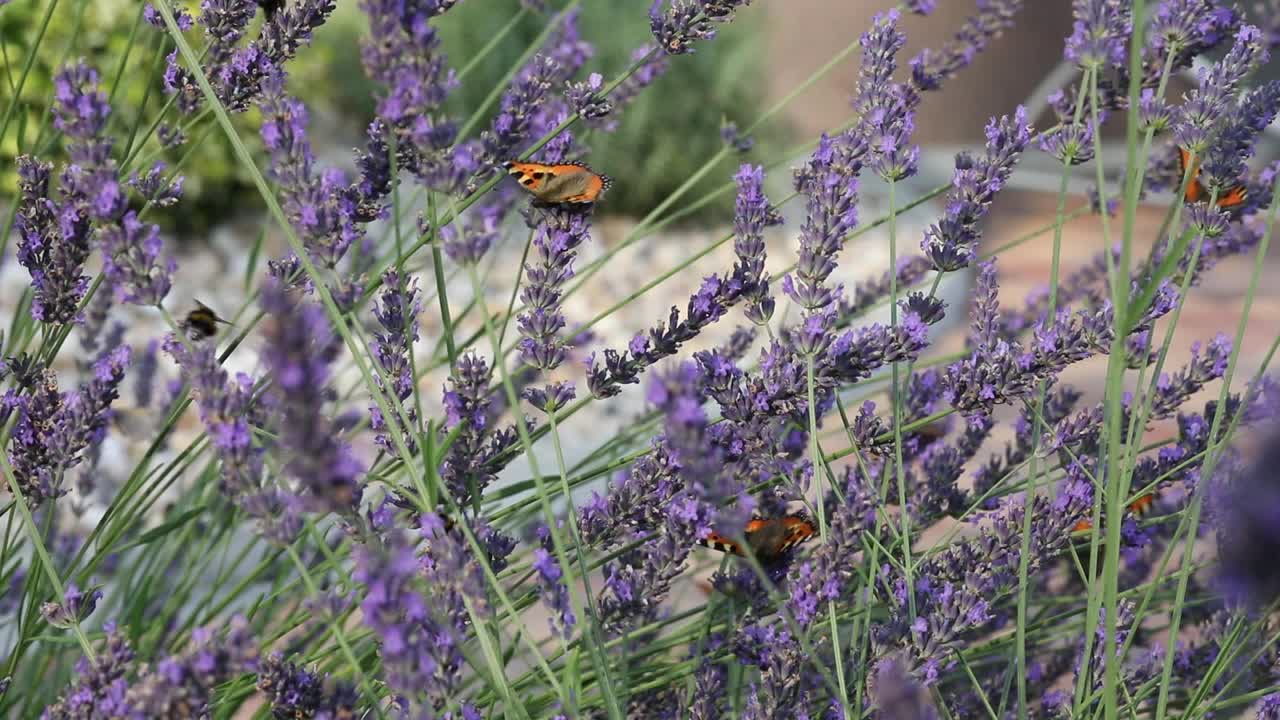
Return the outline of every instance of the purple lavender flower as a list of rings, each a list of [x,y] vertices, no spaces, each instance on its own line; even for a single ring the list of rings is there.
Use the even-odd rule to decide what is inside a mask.
[[[457,132],[455,124],[444,115],[442,107],[449,91],[458,84],[444,54],[439,50],[440,38],[430,20],[451,8],[454,2],[429,0],[408,5],[398,0],[366,0],[360,4],[368,18],[371,32],[362,47],[361,55],[368,77],[385,87],[385,94],[379,97],[377,111],[382,131],[395,137],[398,149],[409,152],[402,164],[430,186],[443,190],[452,190],[449,171],[444,167],[453,161],[446,151],[453,143]]]
[[[1197,154],[1203,154],[1213,137],[1215,130],[1228,112],[1229,100],[1235,93],[1241,81],[1269,57],[1259,29],[1253,26],[1244,26],[1237,32],[1233,46],[1226,56],[1209,68],[1200,72],[1200,86],[1188,94],[1177,115],[1173,128],[1178,145]]]
[[[126,346],[119,346],[102,354],[94,361],[92,378],[73,393],[59,393],[55,374],[47,370],[36,371],[31,379],[30,390],[28,395],[7,394],[4,401],[6,409],[17,412],[18,418],[13,431],[9,459],[20,487],[32,507],[57,498],[67,491],[61,486],[64,473],[78,464],[85,449],[101,441],[112,416],[110,406],[118,395],[118,388],[130,360],[131,350]]]
[[[56,627],[63,628],[69,628],[81,622],[92,614],[103,594],[100,590],[93,588],[87,592],[83,591],[75,584],[69,582],[66,586],[61,602],[44,602],[41,607],[41,615],[47,622]]]
[[[232,112],[243,112],[254,105],[261,91],[264,79],[283,70],[285,63],[294,57],[299,47],[310,42],[313,31],[325,22],[336,6],[335,0],[296,0],[264,24],[258,39],[240,45],[257,10],[256,0],[205,0],[197,20],[208,39],[202,69],[220,103]],[[204,98],[192,72],[182,67],[176,50],[168,56],[164,80],[166,91],[177,96],[177,104],[182,114],[191,114],[202,106]],[[152,11],[148,19],[159,28],[166,27],[158,14]],[[191,22],[175,11],[175,20],[182,29]]]
[[[603,77],[598,73],[591,73],[587,81],[567,84],[565,95],[565,99],[578,115],[585,120],[599,120],[609,115],[613,109],[612,102],[601,93],[603,86]]]
[[[396,450],[390,434],[394,432],[400,434],[406,447],[411,454],[416,453],[417,412],[413,404],[404,402],[413,394],[415,381],[410,360],[414,344],[418,338],[417,314],[421,310],[416,279],[403,283],[394,268],[383,275],[383,291],[373,313],[383,330],[375,333],[371,346],[373,357],[381,372],[374,377],[393,413],[400,408],[410,424],[409,428],[404,427],[399,415],[394,415],[389,424],[375,404],[369,408],[371,428],[377,433],[375,442],[389,454],[395,454]]]
[[[1257,720],[1280,720],[1280,693],[1273,693],[1263,697],[1258,706],[1256,716]]]
[[[317,178],[312,167],[314,159],[306,133],[308,114],[303,104],[285,93],[283,74],[274,73],[262,81],[262,109],[264,120],[261,131],[264,144],[271,155],[271,176],[280,186],[282,198],[282,208],[314,262],[326,268],[334,268],[352,245],[363,237],[363,229],[357,225],[355,216],[358,204],[351,195],[344,174],[336,169],[326,170]]]
[[[566,355],[561,335],[566,323],[561,307],[563,286],[574,275],[573,264],[579,247],[591,237],[587,215],[559,208],[548,208],[543,214],[542,222],[538,225],[533,241],[538,253],[537,260],[526,266],[527,281],[521,291],[521,299],[526,309],[517,319],[522,339],[519,344],[521,359],[528,365],[543,371],[554,369],[562,363]]]
[[[332,396],[330,367],[341,347],[323,311],[318,305],[303,301],[271,281],[262,290],[262,307],[273,318],[266,330],[265,363],[274,382],[272,391],[279,418],[279,445],[290,456],[284,470],[310,491],[304,499],[312,510],[318,512],[354,512],[359,506],[363,488],[360,477],[363,467],[348,444],[341,439],[333,423],[323,412],[324,402]]]
[[[455,501],[462,507],[477,502],[487,487],[509,459],[507,451],[517,444],[518,438],[514,426],[498,429],[494,428],[498,413],[493,406],[489,392],[490,369],[483,357],[468,353],[460,357],[451,380],[452,388],[445,391],[443,400],[446,416],[443,430],[447,433],[460,428],[441,463],[439,472]]]
[[[889,657],[877,663],[872,696],[875,704],[879,711],[876,717],[880,720],[932,720],[938,717],[937,712],[926,688],[912,676],[909,666],[899,658]]]
[[[1226,188],[1238,183],[1247,170],[1247,163],[1254,154],[1256,141],[1261,132],[1271,124],[1280,109],[1280,81],[1272,81],[1251,90],[1242,96],[1234,110],[1229,115],[1204,153],[1204,160],[1201,166],[1201,177],[1210,188]]]
[[[551,612],[549,621],[552,633],[568,640],[577,621],[570,603],[568,589],[562,580],[563,572],[556,560],[544,548],[535,548],[534,553],[533,568],[538,572],[540,593],[543,601]]]
[[[873,17],[872,26],[861,38],[863,57],[854,105],[861,115],[867,137],[871,163],[882,177],[892,181],[906,178],[915,173],[920,149],[909,141],[914,127],[914,110],[919,100],[918,91],[906,84],[893,83],[890,79],[897,67],[896,55],[905,44],[906,36],[897,29],[899,12],[893,10]]]
[[[71,685],[58,701],[45,709],[41,716],[41,720],[76,720],[89,717],[131,717],[135,710],[128,700],[129,685],[126,676],[133,667],[135,655],[128,642],[112,621],[103,625],[106,635],[103,647],[99,649],[93,662],[81,657],[76,664],[78,680]]]
[[[83,266],[89,254],[91,229],[88,216],[73,201],[59,205],[49,198],[49,180],[51,165],[39,162],[24,154],[17,159],[19,197],[15,222],[20,236],[16,259],[31,273],[33,294],[31,309],[32,316],[43,322],[64,324],[76,322],[78,306],[88,287],[88,277],[83,274]]]
[[[700,40],[711,40],[717,34],[713,24],[731,21],[737,8],[747,4],[750,0],[671,0],[669,8],[663,13],[663,0],[655,0],[649,12],[651,30],[660,47],[668,55],[688,54],[694,51],[693,44]]]
[[[971,263],[979,236],[977,227],[988,211],[991,203],[1012,174],[1013,167],[1030,140],[1030,131],[1025,108],[1019,106],[1012,117],[991,118],[986,127],[986,151],[982,158],[976,161],[965,154],[957,154],[951,192],[947,196],[945,217],[927,230],[921,244],[922,249],[940,272],[956,271]]]
[[[213,347],[197,346],[192,353],[177,337],[169,336],[163,348],[176,360],[186,380],[192,387],[202,423],[220,462],[220,489],[224,495],[257,521],[261,535],[277,543],[288,543],[295,540],[302,524],[301,503],[295,495],[264,482],[263,448],[253,442],[252,428],[266,425],[267,399],[255,391],[253,378],[240,372],[232,382],[227,371],[218,364]]]
[[[945,44],[941,50],[924,49],[911,62],[913,82],[918,89],[926,91],[937,89],[943,81],[951,77],[970,64],[992,39],[1013,25],[1013,18],[1022,6],[1022,0],[989,0],[979,6],[979,11],[968,19],[951,41]]]
[[[738,188],[734,217],[735,249],[741,271],[735,270],[735,274],[754,279],[753,287],[747,291],[745,313],[750,320],[759,325],[766,324],[772,316],[775,304],[769,289],[769,275],[764,269],[766,256],[763,232],[766,227],[782,224],[782,218],[770,204],[762,189],[764,174],[762,167],[743,164],[734,178]]]
[[[335,720],[345,717],[355,717],[359,699],[358,691],[352,684],[339,680],[326,673],[308,670],[298,665],[285,661],[283,655],[277,652],[266,657],[259,663],[256,688],[270,699],[272,711],[275,717],[302,718],[328,718]]]
[[[847,234],[857,223],[856,205],[857,177],[867,152],[866,140],[855,129],[833,139],[824,135],[806,167],[797,172],[797,188],[807,195],[806,219],[800,230],[800,249],[797,270],[783,279],[783,290],[799,305],[811,313],[829,305],[839,296],[837,291],[824,283],[836,266],[834,258]]]
[[[609,93],[608,99],[614,111],[609,115],[598,119],[585,118],[586,124],[590,127],[612,133],[617,128],[619,111],[631,102],[645,89],[663,76],[671,64],[667,55],[660,52],[653,44],[645,44],[632,51],[630,58],[633,63],[640,63],[633,73],[626,78]]]
[[[243,616],[237,615],[230,620],[225,637],[219,638],[212,626],[196,628],[192,633],[192,646],[181,654],[160,660],[150,671],[141,675],[127,693],[127,701],[138,717],[172,718],[197,716],[206,712],[215,687],[257,667],[258,651],[254,630]]]
[[[708,418],[702,407],[705,397],[702,378],[697,363],[686,362],[670,372],[659,376],[649,386],[647,398],[665,417],[665,445],[678,467],[678,475],[690,499],[683,504],[691,511],[697,504],[697,517],[689,516],[688,521],[695,524],[708,523],[697,528],[697,537],[705,537],[713,526],[719,534],[734,537],[743,531],[754,507],[754,501],[740,482],[723,471],[724,463],[723,454],[711,441]]]
[[[1132,19],[1128,5],[1116,0],[1074,0],[1073,5],[1074,22],[1072,35],[1068,38],[1065,51],[1066,58],[1085,68],[1101,69],[1122,66],[1126,59],[1128,38],[1132,32]]]
[[[460,529],[446,530],[440,517],[433,512],[422,515],[421,535],[427,540],[425,552],[419,557],[409,533],[395,529],[356,548],[356,579],[369,588],[360,606],[364,619],[380,640],[380,654],[388,686],[406,697],[410,707],[440,707],[455,696],[467,662],[462,652],[471,621],[468,605],[482,621],[489,614],[482,570],[463,542]],[[463,717],[474,717],[474,710],[464,710]]]
[[[116,301],[141,305],[160,305],[172,285],[172,277],[177,263],[171,258],[162,258],[163,243],[159,236],[159,226],[142,223],[131,210],[123,218],[121,224],[104,227],[99,236],[104,259],[103,273],[112,284]]]
[[[1073,165],[1083,164],[1093,159],[1096,149],[1096,134],[1092,119],[1087,118],[1077,122],[1065,122],[1040,136],[1039,145],[1042,150],[1064,164]],[[1104,113],[1100,113],[1101,120]]]
[[[563,85],[582,66],[592,53],[591,45],[581,40],[577,28],[578,10],[574,10],[561,19],[560,25],[539,54],[535,56],[521,69],[500,101],[499,112],[489,128],[481,136],[482,153],[480,165],[488,169],[518,154],[519,149],[535,136],[535,129],[549,130],[553,126],[547,121],[560,111],[559,104],[546,102],[554,88]]]
[[[1280,487],[1275,470],[1280,460],[1280,434],[1273,426],[1266,433],[1258,456],[1248,469],[1239,473],[1222,473],[1215,483],[1211,503],[1211,517],[1217,533],[1220,562],[1220,585],[1232,600],[1249,603],[1252,607],[1264,607],[1280,594],[1280,575],[1275,570],[1274,558],[1280,550],[1280,522]]]

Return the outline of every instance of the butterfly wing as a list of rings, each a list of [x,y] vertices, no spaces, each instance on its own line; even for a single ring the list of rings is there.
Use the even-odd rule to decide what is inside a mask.
[[[513,161],[505,164],[509,174],[516,178],[522,187],[542,202],[550,204],[568,203],[573,204],[593,204],[601,193],[611,185],[609,178],[598,174],[583,165],[569,163],[554,165]]]
[[[744,556],[741,546],[736,541],[713,532],[705,538],[697,539],[697,543],[713,550],[732,555]]]
[[[1181,177],[1188,177],[1188,166],[1191,166],[1190,174],[1184,196],[1185,203],[1197,203],[1207,194],[1204,186],[1199,179],[1200,166],[1198,161],[1193,163],[1190,152],[1179,145],[1179,173]]]
[[[1217,202],[1218,207],[1227,211],[1233,211],[1242,208],[1246,203],[1248,199],[1248,190],[1246,185],[1241,184],[1230,188],[1218,197]]]

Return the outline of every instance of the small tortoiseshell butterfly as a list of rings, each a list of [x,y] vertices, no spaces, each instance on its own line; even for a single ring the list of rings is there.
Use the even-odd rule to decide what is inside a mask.
[[[777,561],[790,549],[808,540],[817,534],[817,529],[808,518],[800,514],[792,514],[783,517],[763,519],[752,519],[747,523],[744,533],[746,544],[763,565]],[[713,532],[704,539],[697,540],[699,544],[724,553],[742,556],[746,555],[744,548],[732,539]]]
[[[211,309],[199,301],[195,299],[196,309],[192,310],[180,324],[179,327],[184,330],[190,339],[197,342],[217,334],[217,324],[231,324],[226,320],[220,317]]]
[[[1153,506],[1156,496],[1154,493],[1148,493],[1139,497],[1130,503],[1127,510],[1134,516],[1140,517],[1146,514]],[[1071,532],[1083,532],[1092,529],[1092,523],[1090,519],[1082,519],[1076,523]]]
[[[1233,211],[1243,207],[1248,198],[1247,187],[1243,183],[1227,188],[1220,192],[1216,200],[1217,207],[1226,211]],[[1211,196],[1211,191],[1199,180],[1200,170],[1200,164],[1197,159],[1192,168],[1189,181],[1185,193],[1185,202],[1192,203],[1207,199]],[[1187,176],[1187,167],[1192,155],[1189,151],[1179,146],[1179,171],[1182,176]]]
[[[547,205],[569,204],[574,205],[590,205],[597,201],[600,195],[611,186],[611,178],[596,173],[584,165],[578,163],[546,164],[531,162],[510,161],[503,164],[510,175],[516,177],[522,188],[530,193],[540,202]]]

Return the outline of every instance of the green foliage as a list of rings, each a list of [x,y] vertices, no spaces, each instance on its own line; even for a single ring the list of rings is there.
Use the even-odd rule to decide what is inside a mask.
[[[679,187],[723,146],[719,134],[722,120],[735,121],[741,128],[749,125],[761,115],[764,91],[762,59],[759,53],[762,8],[748,8],[732,23],[721,27],[715,42],[702,44],[695,55],[673,58],[668,72],[622,111],[620,126],[613,133],[591,132],[589,164],[616,179],[603,210],[614,213],[642,216]],[[597,71],[610,80],[630,64],[632,50],[653,40],[644,14],[606,3],[583,3],[579,23],[581,35],[597,47],[583,74]],[[461,4],[441,19],[445,50],[455,68],[463,68],[506,23],[517,3],[508,1]],[[468,115],[482,103],[490,89],[536,39],[548,17],[529,13],[494,51],[477,64],[451,98],[457,111]],[[692,188],[686,199],[698,198],[723,183],[723,176],[741,160],[736,154],[725,159]],[[732,195],[724,195],[700,217],[700,221],[723,219],[732,213]],[[771,143],[763,136],[750,156],[764,157]]]
[[[619,126],[613,133],[591,132],[586,136],[592,165],[616,179],[606,207],[609,213],[645,215],[722,148],[718,130],[725,119],[746,127],[760,116],[763,91],[758,43],[761,10],[749,10],[694,55],[674,58],[670,71],[626,108]],[[159,82],[147,86],[153,64],[164,62],[163,34],[141,21],[141,6],[129,0],[59,0],[22,91],[19,112],[12,121],[22,128],[20,147],[15,133],[8,133],[0,150],[0,192],[13,193],[16,181],[13,157],[33,150],[53,134],[45,123],[52,94],[51,77],[65,60],[82,56],[111,79],[123,60],[126,69],[114,96],[114,121],[120,129],[148,122],[168,98]],[[345,134],[358,134],[374,114],[374,101],[356,49],[366,28],[357,2],[341,3],[333,19],[318,31],[305,63],[291,66],[291,86],[312,111],[312,123]],[[175,218],[180,230],[199,229],[254,198],[247,176],[236,164],[224,137],[217,130],[173,153],[151,140],[139,157],[174,164],[188,151],[187,166],[199,166],[200,173],[188,173],[186,212]],[[450,108],[458,117],[468,117],[477,110],[555,15],[551,9],[545,13],[526,11],[494,50],[473,65],[451,97]],[[590,2],[581,8],[580,31],[598,50],[585,71],[611,78],[628,66],[631,51],[652,39],[644,14]],[[454,69],[464,69],[521,9],[516,1],[463,3],[440,20],[444,48]],[[6,105],[51,0],[10,4],[0,16],[0,32],[5,42],[5,77],[0,79],[0,96]],[[727,157],[688,190],[686,200],[699,197],[721,184],[720,178],[743,159],[735,154]],[[703,221],[724,220],[732,210],[732,196],[726,193],[698,217]],[[255,112],[236,117],[242,139],[256,149],[258,125]],[[763,136],[750,156],[763,157],[771,143]],[[481,129],[496,110],[496,102],[483,109]],[[196,137],[209,126],[206,119],[190,133]]]

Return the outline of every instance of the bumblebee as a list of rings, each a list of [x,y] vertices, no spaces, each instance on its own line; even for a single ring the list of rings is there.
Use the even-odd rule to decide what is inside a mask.
[[[199,342],[216,334],[218,324],[231,324],[226,320],[220,317],[211,309],[199,301],[195,300],[196,308],[192,310],[180,324],[180,327],[192,341]]]

